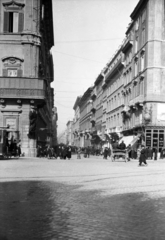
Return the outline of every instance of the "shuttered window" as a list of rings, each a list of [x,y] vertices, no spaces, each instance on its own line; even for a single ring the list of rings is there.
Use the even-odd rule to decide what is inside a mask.
[[[4,77],[7,77],[8,76],[8,72],[7,69],[3,69],[3,73],[2,73]]]
[[[21,13],[17,12],[12,12],[8,11],[10,12],[5,11],[4,14],[4,33],[14,33],[21,32],[23,31],[24,23],[24,15],[21,11]]]

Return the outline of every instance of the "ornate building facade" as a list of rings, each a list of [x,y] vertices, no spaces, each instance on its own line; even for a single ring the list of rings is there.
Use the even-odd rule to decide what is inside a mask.
[[[21,139],[22,145],[22,152],[24,152],[26,156],[36,156],[36,150],[37,144],[51,143],[52,139],[52,109],[54,106],[54,93],[50,85],[53,80],[53,59],[50,50],[54,44],[53,23],[52,4],[52,0],[2,0],[0,3],[0,50],[1,54],[0,65],[0,124],[3,127],[9,125],[8,136],[9,140],[15,139],[17,140]]]

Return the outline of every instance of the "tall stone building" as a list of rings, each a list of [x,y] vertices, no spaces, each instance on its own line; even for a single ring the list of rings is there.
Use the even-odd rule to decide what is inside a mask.
[[[160,153],[162,147],[165,147],[165,56],[165,0],[140,0],[130,16],[132,21],[127,30],[126,35],[127,39],[123,47],[123,53],[125,54],[124,85],[124,102],[127,109],[124,114],[124,119],[123,129],[126,134],[143,133],[144,137],[143,139],[147,147],[157,148]]]
[[[80,131],[79,133],[80,129],[80,111],[79,104],[81,100],[81,96],[78,96],[73,107],[74,111],[74,117],[72,127],[73,125],[73,138],[74,138],[73,140],[74,146],[79,147],[80,145]]]
[[[0,0],[0,54],[1,52],[0,64],[0,126],[4,127],[9,124],[8,136],[9,140],[17,139],[21,139],[22,145],[22,152],[24,152],[26,156],[36,156],[36,150],[37,144],[42,144],[51,143],[52,135],[52,111],[54,100],[54,93],[50,85],[53,80],[53,60],[50,50],[54,44],[53,25],[52,2],[51,0]]]

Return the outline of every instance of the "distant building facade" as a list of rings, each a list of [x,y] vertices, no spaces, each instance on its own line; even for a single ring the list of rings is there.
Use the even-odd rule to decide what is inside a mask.
[[[81,99],[79,103],[80,111],[80,147],[86,147],[91,145],[91,140],[90,142],[91,136],[91,109],[92,103],[91,98],[91,94],[93,90],[93,87],[89,87],[84,94]]]
[[[106,139],[109,141],[112,133],[117,133],[119,137],[126,136],[132,136],[141,135],[141,141],[148,147],[156,149],[160,152],[165,145],[165,56],[165,45],[164,41],[165,37],[165,23],[164,19],[165,13],[165,1],[161,0],[157,1],[153,0],[140,0],[131,14],[131,22],[128,27],[125,38],[121,45],[117,50],[114,55],[102,70],[94,83],[93,88],[89,88],[84,94],[80,103],[80,120],[81,146],[93,145],[97,137],[99,145],[105,145]],[[85,141],[85,132],[89,132],[92,137]]]
[[[57,138],[58,142],[58,144],[65,144],[66,146],[67,142],[67,131],[66,130],[64,131],[60,134],[59,134]]]
[[[81,146],[80,145],[80,109],[79,105],[81,98],[81,96],[78,96],[75,103],[73,107],[74,111],[74,117],[72,126],[73,132],[73,145],[77,147]]]
[[[73,145],[73,125],[72,127],[73,121],[68,121],[66,125],[67,126],[66,131],[66,144],[69,145]]]

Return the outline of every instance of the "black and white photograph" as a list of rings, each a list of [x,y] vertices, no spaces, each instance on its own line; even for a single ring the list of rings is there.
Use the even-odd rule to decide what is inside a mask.
[[[165,240],[165,235],[165,0],[0,0],[0,240]]]

